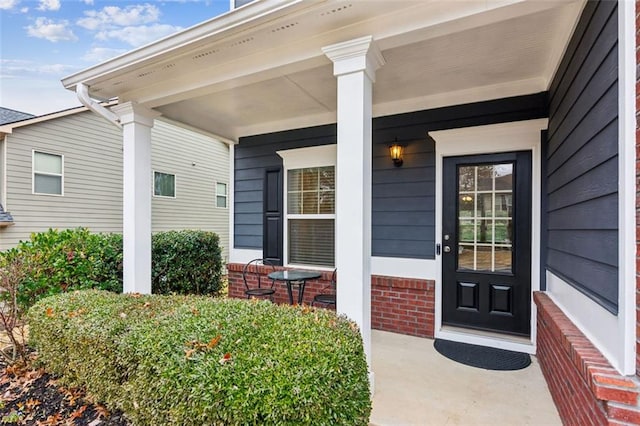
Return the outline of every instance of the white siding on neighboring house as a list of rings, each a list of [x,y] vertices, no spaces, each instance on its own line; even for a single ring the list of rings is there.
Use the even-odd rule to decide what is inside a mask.
[[[0,249],[4,250],[13,247],[21,240],[28,239],[30,234],[53,228],[63,229],[85,226],[96,232],[122,232],[122,135],[119,129],[91,112],[82,112],[15,128],[6,137],[6,192],[3,196],[5,210],[11,213],[14,219],[14,225],[0,229]],[[225,261],[228,251],[228,209],[216,208],[215,192],[216,182],[228,183],[229,169],[229,149],[227,145],[204,135],[157,120],[152,135],[152,169],[176,175],[176,198],[152,198],[152,224],[154,232],[177,229],[200,229],[219,233]],[[35,151],[64,156],[63,196],[32,194],[32,153]]]
[[[122,232],[122,139],[120,130],[89,111],[71,115],[16,128],[6,137],[6,201],[5,210],[11,212],[15,224],[0,230],[0,249],[5,249],[15,246],[18,242],[29,238],[30,233],[44,231],[50,228],[70,228],[85,226],[96,232]],[[32,153],[35,151],[64,156],[63,196],[32,194]]]
[[[229,150],[228,146],[209,137],[156,120],[156,124],[152,130],[152,170],[175,175],[175,198],[161,197],[152,197],[152,224],[153,232],[175,229],[198,229],[218,232],[223,250],[223,259],[227,260],[229,243],[228,232],[229,209],[216,207],[216,182],[228,183],[229,173]]]

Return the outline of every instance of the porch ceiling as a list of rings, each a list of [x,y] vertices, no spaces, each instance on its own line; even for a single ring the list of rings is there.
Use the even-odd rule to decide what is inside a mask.
[[[583,5],[583,0],[527,1],[320,1],[288,1],[266,0],[240,9],[174,36],[64,79],[63,84],[70,89],[80,82],[90,85],[91,95],[102,99],[118,96],[121,101],[133,100],[154,108],[169,118],[233,139],[245,135],[332,122],[336,119],[336,80],[333,76],[331,63],[321,52],[323,46],[371,34],[377,42],[387,63],[377,73],[374,88],[374,116],[382,115],[543,91],[547,89]]]

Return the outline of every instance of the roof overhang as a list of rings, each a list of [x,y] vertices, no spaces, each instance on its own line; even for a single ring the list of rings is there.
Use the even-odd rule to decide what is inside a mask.
[[[378,116],[542,91],[547,90],[584,4],[583,0],[532,0],[444,1],[406,0],[384,1],[292,0],[261,0],[232,11],[176,34],[63,79],[64,86],[72,91],[79,82],[88,85],[92,96],[98,99],[119,98],[120,102],[134,101],[160,112],[167,117],[231,139],[250,134],[336,122],[336,84],[330,60],[322,53],[322,47],[367,35],[373,36],[387,63],[377,73],[374,88],[374,115]]]

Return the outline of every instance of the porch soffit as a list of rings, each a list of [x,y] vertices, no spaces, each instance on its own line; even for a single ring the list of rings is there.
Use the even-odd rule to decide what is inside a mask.
[[[135,54],[143,60],[109,71],[109,63],[103,64],[106,71],[100,72],[100,66],[62,81],[70,90],[77,78],[87,78],[93,97],[118,97],[122,102],[132,100],[156,109],[169,118],[234,139],[243,135],[326,123],[335,121],[336,85],[331,63],[321,52],[323,46],[372,34],[388,63],[377,72],[374,88],[374,115],[382,115],[546,90],[582,7],[583,1],[562,0],[541,2],[535,1],[402,1],[348,1],[270,2],[274,4],[290,3],[290,8],[283,7],[221,35],[202,39],[144,58],[143,49]]]

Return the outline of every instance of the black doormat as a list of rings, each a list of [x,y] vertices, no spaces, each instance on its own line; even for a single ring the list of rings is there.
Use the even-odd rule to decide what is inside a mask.
[[[434,341],[434,348],[442,355],[457,362],[474,367],[490,370],[517,370],[525,368],[531,364],[531,360],[529,354],[469,344],[437,339]]]

